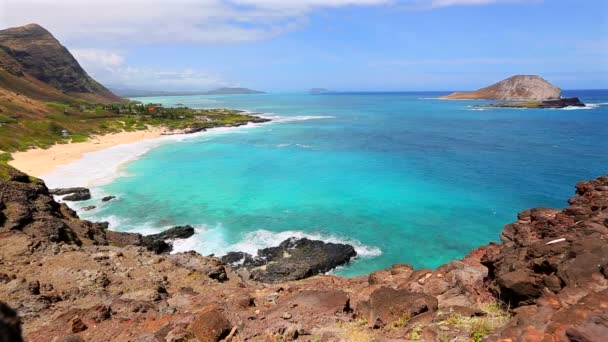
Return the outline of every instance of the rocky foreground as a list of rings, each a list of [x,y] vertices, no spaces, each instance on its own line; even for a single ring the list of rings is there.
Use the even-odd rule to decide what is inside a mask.
[[[150,247],[149,237],[108,231],[107,226],[81,220],[64,205],[56,203],[43,183],[3,165],[0,172],[0,302],[0,341],[18,341],[20,332],[28,341],[394,341],[410,340],[429,341],[607,341],[608,335],[608,176],[578,184],[575,196],[564,210],[537,208],[520,213],[517,222],[506,226],[501,235],[502,243],[482,246],[461,260],[448,263],[434,270],[419,269],[403,264],[352,279],[326,275],[306,277],[329,267],[322,263],[309,262],[310,272],[292,264],[291,255],[320,255],[315,260],[335,260],[349,254],[348,246],[329,246],[319,242],[289,240],[277,247],[260,251],[257,256],[236,253],[223,260],[194,253],[162,254],[167,250]],[[180,227],[174,234],[152,237],[156,242],[189,235],[189,227]],[[271,269],[277,269],[296,280],[285,281],[269,275]]]

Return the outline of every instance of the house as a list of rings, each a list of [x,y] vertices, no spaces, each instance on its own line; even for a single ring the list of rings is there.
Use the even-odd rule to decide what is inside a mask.
[[[68,137],[70,135],[68,131],[64,129],[64,130],[61,131],[62,138],[63,137]]]

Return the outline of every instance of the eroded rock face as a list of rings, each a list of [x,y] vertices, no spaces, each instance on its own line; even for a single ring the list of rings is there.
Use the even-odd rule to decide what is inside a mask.
[[[608,266],[608,177],[604,176],[592,181],[584,182],[577,185],[577,195],[569,201],[571,205],[561,211],[543,208],[536,208],[519,213],[518,221],[505,227],[501,236],[503,244],[500,249],[486,255],[483,262],[488,268],[490,282],[501,299],[513,307],[532,304],[548,290],[555,293],[566,287],[580,287],[599,278],[605,278],[605,270]]]
[[[327,272],[336,267],[345,264],[352,258],[356,256],[356,252],[351,245],[328,243],[316,240],[290,238],[284,241],[278,246],[259,250],[256,257],[243,253],[237,252],[229,253],[221,259],[239,268],[246,268],[250,273],[250,278],[262,282],[275,282],[301,279]]]
[[[75,213],[65,205],[61,205],[54,201],[44,183],[26,175],[9,166],[3,165],[2,170],[8,174],[7,180],[0,181],[0,232],[20,231],[42,242],[62,242],[74,244],[103,244],[107,243],[104,233],[106,226],[86,221],[79,220]]]

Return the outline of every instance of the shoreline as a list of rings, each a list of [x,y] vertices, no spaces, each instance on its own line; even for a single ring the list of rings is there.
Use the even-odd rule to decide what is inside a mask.
[[[163,127],[149,127],[145,130],[128,132],[126,131],[102,135],[92,136],[89,140],[82,142],[59,144],[54,145],[47,149],[36,148],[25,151],[17,152],[12,153],[12,159],[8,164],[30,175],[37,177],[56,171],[60,166],[72,163],[82,159],[88,153],[96,152],[120,145],[130,144],[158,138],[170,134],[186,134],[186,132],[180,132],[174,133]]]
[[[121,132],[95,136],[84,142],[57,144],[48,149],[34,149],[12,153],[13,160],[9,161],[9,165],[33,176],[43,179],[50,188],[72,187],[77,186],[95,187],[107,184],[121,175],[121,167],[128,162],[135,160],[156,147],[168,142],[173,142],[196,138],[204,135],[223,134],[245,128],[253,128],[265,123],[275,121],[270,119],[259,116],[258,117],[267,121],[259,122],[253,120],[242,124],[233,124],[202,129],[171,130],[165,127],[149,126],[146,130],[130,132]]]

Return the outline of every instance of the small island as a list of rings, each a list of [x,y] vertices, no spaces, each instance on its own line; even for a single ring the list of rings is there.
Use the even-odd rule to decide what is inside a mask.
[[[561,89],[537,75],[515,75],[492,85],[470,92],[457,92],[441,97],[442,99],[457,100],[501,100],[512,101],[477,106],[480,107],[538,108],[562,108],[570,106],[583,107],[586,105],[577,98],[561,98]]]
[[[233,88],[223,87],[225,88],[221,88],[205,92],[200,94],[201,95],[228,95],[249,94],[263,94],[266,92],[254,90],[246,88]]]
[[[331,91],[325,88],[312,88],[309,90],[309,94],[320,94],[329,92]]]

